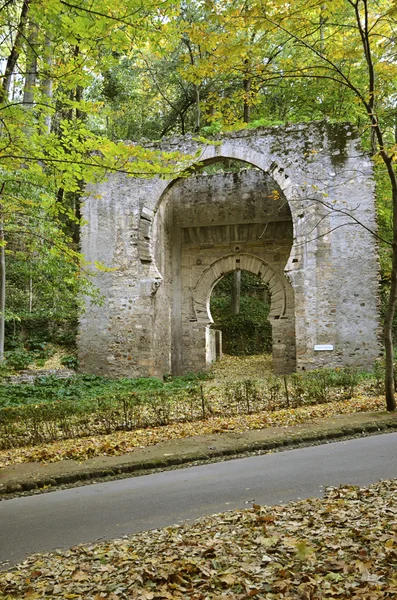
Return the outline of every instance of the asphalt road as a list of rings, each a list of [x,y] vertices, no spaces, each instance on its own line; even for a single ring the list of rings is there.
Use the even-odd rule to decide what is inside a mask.
[[[261,504],[273,504],[311,497],[321,497],[325,487],[345,483],[364,485],[384,479],[397,477],[397,433],[387,434],[217,463],[80,487],[38,495],[0,501],[0,561],[4,568],[21,561],[30,553],[64,547],[71,547],[79,543],[120,537],[126,534],[162,527],[202,516],[243,507],[249,507],[252,501]]]

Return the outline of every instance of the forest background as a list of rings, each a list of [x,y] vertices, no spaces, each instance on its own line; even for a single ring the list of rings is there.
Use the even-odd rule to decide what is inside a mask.
[[[355,123],[374,161],[377,191],[382,301],[386,358],[386,408],[395,410],[393,360],[393,326],[397,289],[397,183],[395,169],[397,130],[397,64],[396,59],[397,3],[389,0],[297,0],[290,4],[279,0],[193,0],[177,3],[165,0],[0,0],[0,362],[7,352],[22,361],[25,352],[44,348],[47,341],[73,345],[82,294],[89,294],[99,302],[95,289],[95,272],[106,267],[87,264],[79,251],[80,203],[85,184],[101,179],[114,170],[134,176],[171,176],[184,170],[184,157],[146,150],[138,142],[191,132],[207,138],[226,131],[322,119]]]

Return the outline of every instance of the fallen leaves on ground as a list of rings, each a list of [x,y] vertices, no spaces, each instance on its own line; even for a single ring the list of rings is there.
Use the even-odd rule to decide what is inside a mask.
[[[262,412],[249,415],[240,415],[232,417],[213,417],[203,420],[184,423],[173,423],[164,426],[130,431],[121,431],[106,435],[91,436],[87,438],[81,438],[65,440],[20,448],[14,448],[0,451],[0,467],[18,463],[38,461],[47,462],[55,462],[67,459],[71,459],[81,461],[95,456],[122,455],[135,449],[153,445],[173,439],[187,438],[199,435],[208,435],[225,432],[242,432],[254,429],[261,429],[276,426],[286,427],[302,424],[320,424],[324,419],[338,415],[362,412],[384,411],[384,398],[378,397],[358,397],[350,400],[343,400],[330,403],[296,408],[285,409],[273,412]]]
[[[397,480],[380,482],[367,488],[348,486],[327,489],[325,499],[311,499],[283,506],[265,507],[254,505],[251,510],[230,512],[201,519],[193,523],[143,533],[114,541],[88,545],[80,545],[69,550],[34,555],[12,570],[0,574],[0,589],[11,598],[36,600],[42,598],[70,598],[90,600],[154,600],[182,598],[194,600],[232,599],[237,600],[259,599],[272,600],[391,600],[397,598]]]
[[[215,362],[211,368],[211,373],[215,381],[223,382],[226,381],[244,381],[248,379],[258,380],[274,373],[272,354],[263,354],[244,356],[233,356],[224,354],[221,361]]]

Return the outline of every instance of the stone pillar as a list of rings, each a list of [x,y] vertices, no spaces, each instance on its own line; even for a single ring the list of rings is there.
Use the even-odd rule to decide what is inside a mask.
[[[270,318],[270,320],[272,327],[272,347],[273,367],[276,374],[288,374],[294,372],[296,368],[296,356],[295,333],[295,323],[292,315],[288,317],[278,319]]]

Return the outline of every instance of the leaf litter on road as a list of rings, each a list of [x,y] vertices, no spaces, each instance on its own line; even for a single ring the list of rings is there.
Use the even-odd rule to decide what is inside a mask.
[[[193,600],[247,599],[284,600],[395,600],[397,596],[397,480],[389,480],[366,487],[345,486],[326,489],[325,499],[313,499],[272,507],[253,505],[252,509],[229,512],[200,519],[192,523],[168,527],[97,544],[80,545],[70,549],[34,555],[10,571],[0,573],[0,598],[38,599],[43,598],[70,598],[90,600],[153,600],[186,598]]]

